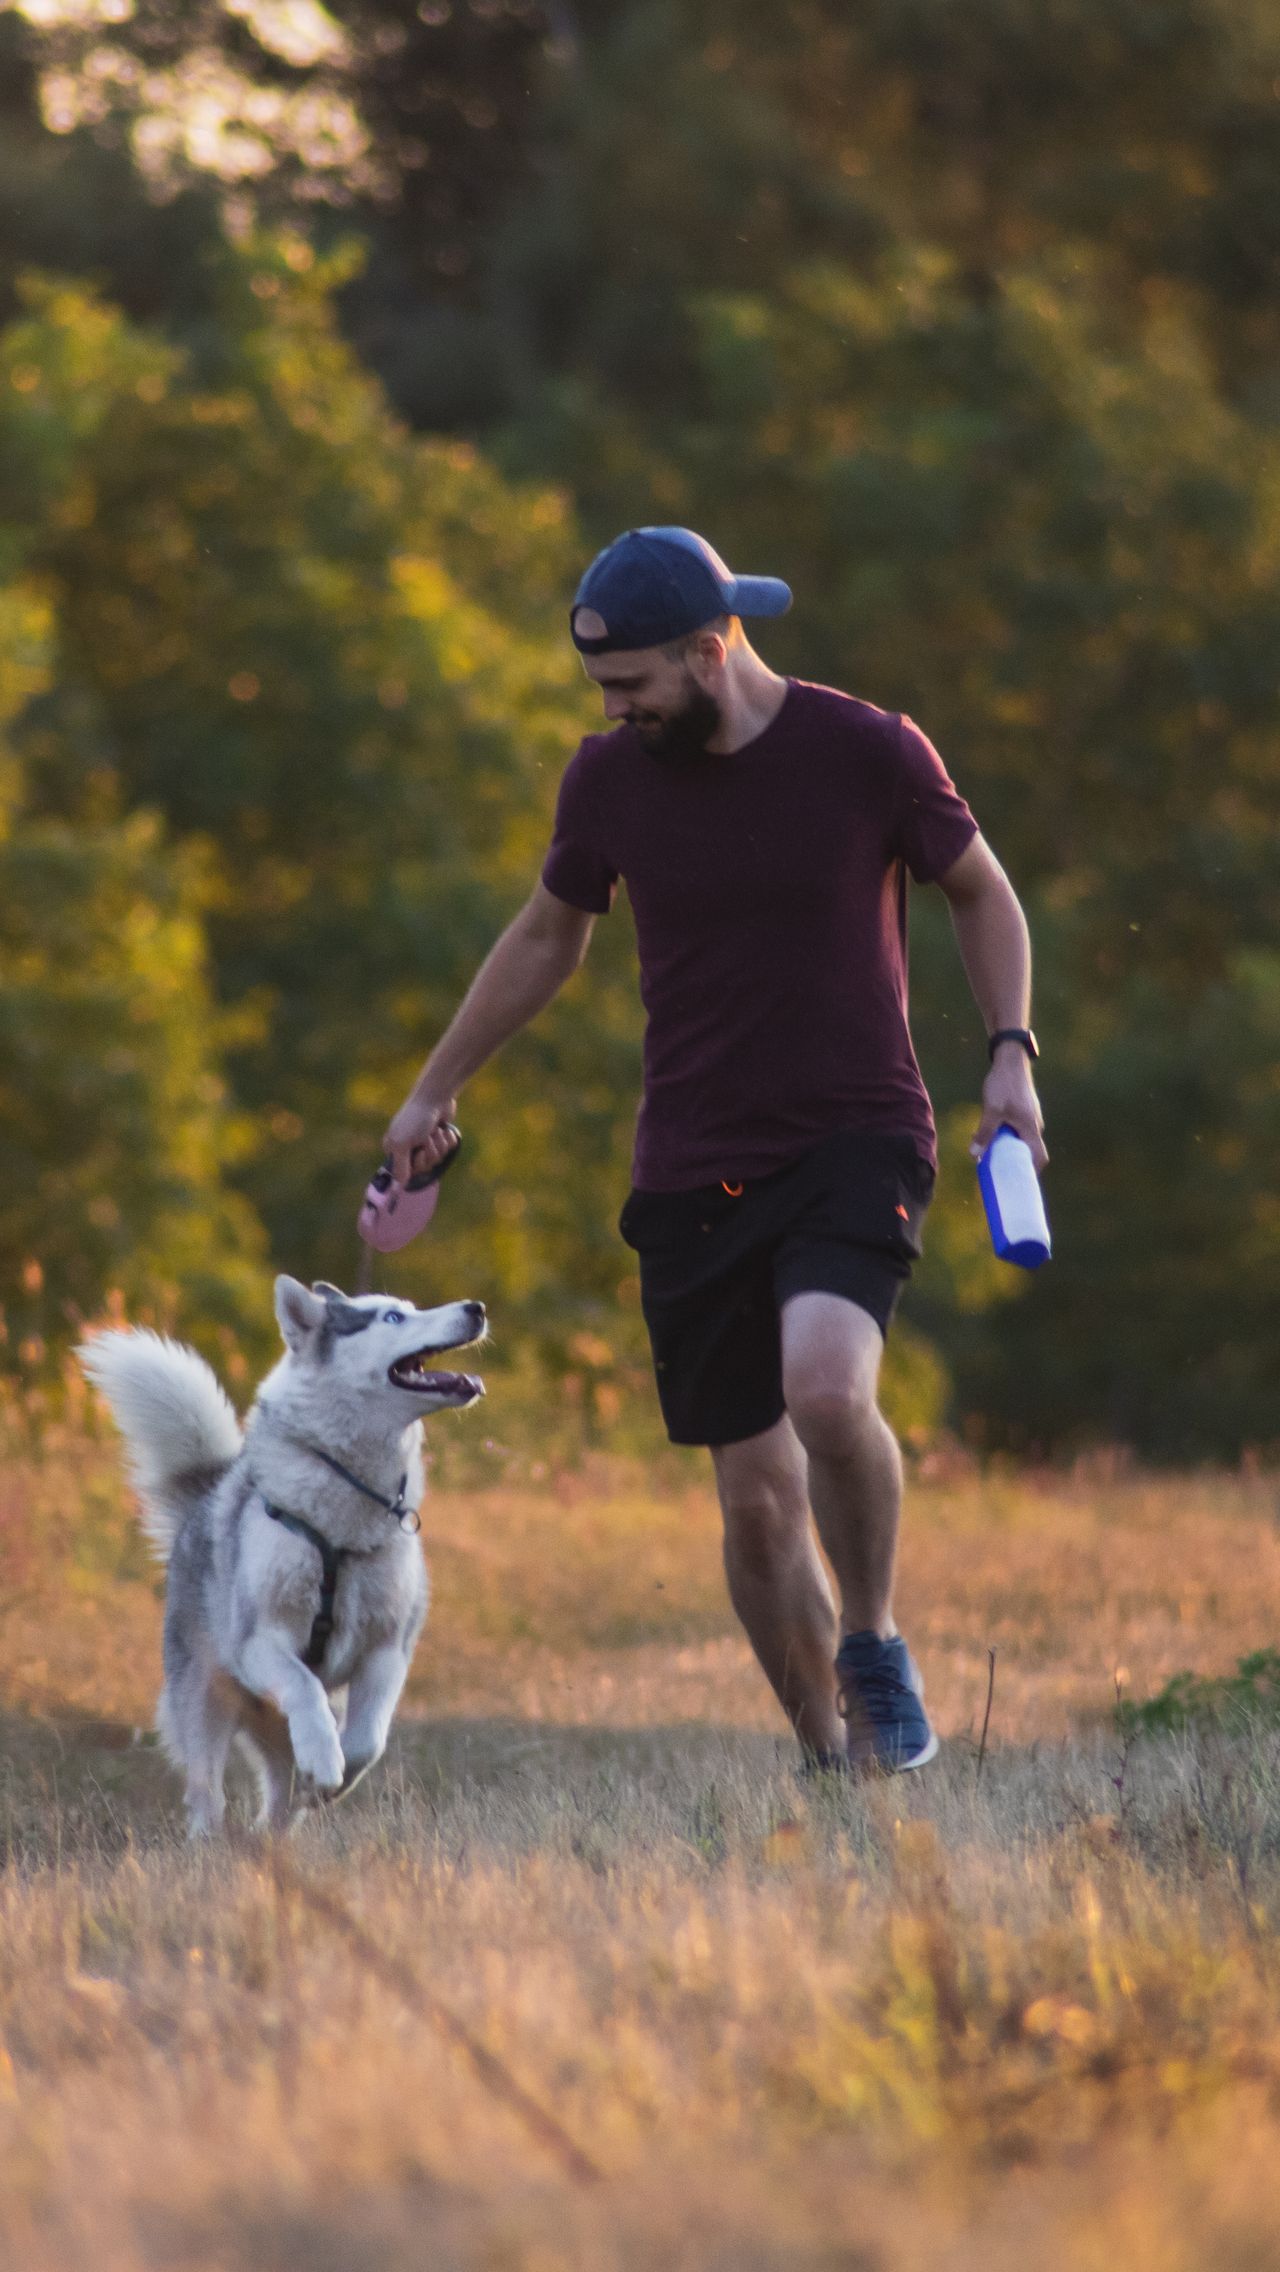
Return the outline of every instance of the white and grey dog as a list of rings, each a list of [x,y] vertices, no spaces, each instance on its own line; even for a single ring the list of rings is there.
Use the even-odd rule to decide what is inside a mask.
[[[242,1433],[231,1404],[210,1369],[193,1350],[145,1330],[103,1332],[81,1347],[83,1366],[105,1395],[126,1440],[147,1536],[168,1570],[159,1728],[167,1750],[184,1774],[191,1836],[214,1833],[224,1820],[224,1775],[234,1742],[255,1771],[260,1793],[259,1826],[284,1826],[297,1806],[342,1795],[381,1756],[427,1608],[428,1586],[415,1515],[424,1487],[419,1417],[471,1404],[484,1390],[475,1376],[429,1370],[430,1358],[485,1337],[484,1305],[471,1301],[425,1311],[387,1297],[346,1298],[336,1288],[279,1277],[274,1301],[287,1352],[263,1383]]]

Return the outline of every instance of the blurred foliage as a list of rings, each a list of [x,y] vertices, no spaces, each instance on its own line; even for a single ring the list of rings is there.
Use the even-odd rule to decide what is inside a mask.
[[[1233,1673],[1214,1677],[1185,1672],[1173,1676],[1154,1696],[1140,1703],[1122,1698],[1115,1709],[1120,1732],[1133,1735],[1213,1728],[1237,1734],[1251,1727],[1280,1725],[1280,1652],[1266,1647],[1240,1659]]]
[[[6,1325],[20,1363],[37,1364],[114,1288],[130,1306],[166,1321],[180,1311],[207,1344],[222,1329],[265,1325],[268,1314],[262,1268],[264,1241],[256,1217],[226,1180],[239,1134],[218,1067],[218,1021],[211,1004],[194,861],[182,851],[163,857],[158,827],[141,813],[114,824],[77,828],[39,820],[17,825],[0,847],[0,1042],[8,1075],[0,1094],[0,1267],[8,1292]]]
[[[975,1441],[1048,1449],[1099,1436],[1182,1457],[1275,1442],[1271,1308],[1280,1233],[1280,872],[1274,827],[1280,571],[1280,18],[1258,0],[962,0],[943,12],[918,0],[555,4],[304,1],[0,7],[0,314],[0,697],[15,927],[53,980],[76,893],[85,901],[81,1004],[152,994],[119,895],[149,909],[173,972],[166,1014],[191,1038],[165,1136],[145,1136],[147,1073],[118,1120],[133,1175],[113,1243],[64,1200],[67,1258],[46,1323],[122,1278],[126,1253],[220,1317],[263,1251],[297,1269],[349,1277],[351,1209],[385,1113],[536,870],[560,766],[592,714],[562,633],[564,601],[588,548],[632,521],[687,519],[742,564],[788,575],[799,604],[766,642],[770,661],[917,715],[941,747],[1027,902],[1036,941],[1056,1260],[1031,1289],[990,1262],[966,1153],[984,1051],[938,894],[916,899],[914,1021],[944,1132],[944,1181],[893,1382],[903,1425],[926,1429],[945,1403]],[[580,1404],[588,1431],[616,1429],[645,1372],[634,1280],[615,1234],[638,1070],[630,931],[615,914],[562,1003],[476,1080],[464,1106],[472,1153],[427,1244],[395,1268],[408,1293],[443,1284],[491,1294],[504,1329]],[[158,1195],[189,1122],[191,1173],[216,1219],[227,1298],[197,1289]],[[73,1100],[33,1083],[23,1142],[52,1159]],[[53,1212],[14,1168],[11,1252],[20,1262]]]
[[[466,444],[430,445],[406,436],[332,329],[334,278],[296,239],[228,253],[206,355],[173,350],[86,291],[34,279],[0,346],[0,542],[10,563],[13,777],[23,783],[9,861],[16,893],[6,911],[6,976],[15,1020],[39,1026],[43,1088],[28,1074],[18,1125],[59,1195],[47,1227],[31,1170],[10,1185],[20,1249],[44,1256],[44,1238],[80,1251],[83,1286],[47,1265],[44,1305],[63,1330],[104,1285],[136,1291],[138,1271],[161,1269],[183,1282],[183,1317],[207,1307],[204,1277],[221,1270],[253,1275],[265,1226],[271,1252],[305,1273],[350,1280],[356,1206],[390,1102],[535,871],[560,768],[583,721],[574,663],[551,633],[571,557],[564,501],[502,483]],[[453,1193],[438,1236],[396,1267],[405,1292],[425,1292],[460,1274],[537,1322],[540,1304],[551,1356],[611,1300],[621,1267],[605,1209],[583,1202],[600,1175],[625,1180],[620,1100],[636,1045],[625,935],[516,1054],[497,1110],[469,1104],[473,1124],[492,1131]],[[144,1174],[148,1143],[185,1145],[193,1191],[224,1172],[240,1212],[202,1226],[207,1269],[183,1252],[138,1250],[142,1203],[116,1167],[117,1151]],[[196,1144],[196,1096],[219,1102],[221,1063],[236,1102],[218,1167]],[[80,1057],[113,1016],[141,1025],[135,1064],[109,1045],[95,1061],[100,1097],[75,1050],[67,1019],[81,1021]],[[88,1107],[106,1150],[68,1166]],[[124,970],[97,981],[92,954],[97,932]],[[151,867],[165,876],[172,910],[157,911]],[[46,1014],[45,996],[67,999],[61,1031]],[[570,1275],[581,1291],[567,1306],[554,1290]],[[137,1262],[126,1285],[116,1250]]]
[[[43,121],[57,133],[87,129],[101,149],[123,152],[151,190],[170,196],[201,176],[251,193],[256,209],[277,219],[330,206],[366,223],[393,218],[399,258],[416,286],[464,276],[477,241],[527,171],[540,68],[557,57],[550,11],[525,0],[486,0],[455,6],[446,0],[352,0],[330,9],[313,0],[10,0],[8,7],[39,30],[38,46],[18,40],[14,50],[39,76]]]

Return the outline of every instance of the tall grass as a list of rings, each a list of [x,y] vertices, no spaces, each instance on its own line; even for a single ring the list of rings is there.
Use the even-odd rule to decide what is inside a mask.
[[[0,1807],[0,2262],[36,2272],[463,2267],[469,2272],[924,2271],[924,2267],[1249,2272],[1280,2264],[1280,1761],[1265,1729],[1205,1726],[1151,1735],[1116,1723],[1114,1695],[1150,1694],[1184,1666],[1220,1672],[1272,1638],[1280,1551],[1267,1478],[979,1475],[963,1463],[916,1477],[904,1561],[904,1613],[946,1741],[927,1775],[871,1787],[808,1786],[725,1608],[711,1496],[690,1470],[589,1463],[545,1482],[436,1493],[425,1522],[437,1596],[393,1753],[365,1793],[291,1840],[284,1877],[245,1839],[193,1856],[181,1846],[175,1781],[145,1732],[156,1685],[157,1588],[137,1554],[110,1442],[86,1413],[10,1436],[0,1505],[17,1575],[0,1612],[5,1745]],[[978,1769],[988,1647],[997,1649],[992,1739]]]

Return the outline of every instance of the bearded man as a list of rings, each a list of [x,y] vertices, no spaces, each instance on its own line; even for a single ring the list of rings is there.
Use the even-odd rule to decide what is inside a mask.
[[[619,1227],[636,1254],[661,1406],[671,1440],[709,1448],[724,1522],[724,1558],[732,1604],[812,1767],[920,1768],[937,1752],[919,1675],[893,1617],[893,1586],[902,1494],[901,1454],[876,1401],[882,1346],[919,1245],[937,1168],[933,1119],[907,1027],[906,878],[941,886],[990,1045],[975,1150],[1008,1122],[1046,1163],[1033,1076],[1028,932],[1016,895],[928,739],[909,720],[832,689],[778,676],[748,644],[741,619],[782,615],[792,596],[779,579],[734,576],[700,535],[654,526],[623,534],[588,567],[571,610],[570,633],[615,730],[584,740],[561,781],[553,840],[534,894],[496,943],[386,1136],[398,1181],[442,1158],[458,1091],[499,1046],[543,1009],[577,967],[622,878],[634,909],[647,1028],[632,1184]],[[839,1590],[838,1616],[813,1536],[810,1512]]]

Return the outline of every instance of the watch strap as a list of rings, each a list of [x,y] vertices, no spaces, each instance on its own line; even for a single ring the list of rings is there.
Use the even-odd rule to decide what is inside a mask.
[[[989,1062],[993,1062],[996,1050],[1004,1041],[1017,1041],[1031,1061],[1037,1061],[1040,1053],[1034,1032],[1028,1028],[1004,1028],[992,1033],[988,1039],[988,1050]]]

